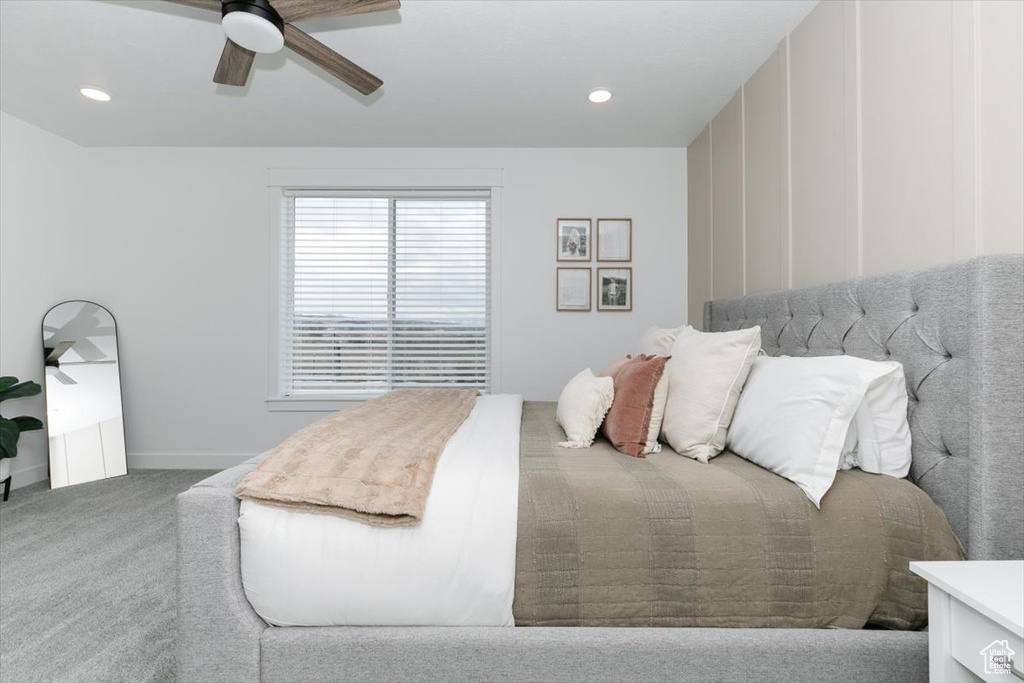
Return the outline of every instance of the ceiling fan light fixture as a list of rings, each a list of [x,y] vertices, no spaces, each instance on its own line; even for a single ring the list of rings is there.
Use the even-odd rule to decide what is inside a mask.
[[[271,53],[280,51],[284,46],[284,23],[281,17],[267,0],[227,0],[222,4],[222,27],[227,37],[239,46],[257,53]]]

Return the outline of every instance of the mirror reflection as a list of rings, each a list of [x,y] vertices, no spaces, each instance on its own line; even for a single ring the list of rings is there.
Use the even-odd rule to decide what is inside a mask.
[[[43,318],[43,338],[50,483],[52,489],[127,474],[116,329],[114,318],[104,307],[88,301],[68,301],[52,307]]]

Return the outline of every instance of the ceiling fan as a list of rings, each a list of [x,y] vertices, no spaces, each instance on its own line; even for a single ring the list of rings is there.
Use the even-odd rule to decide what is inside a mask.
[[[371,94],[383,84],[382,80],[368,72],[294,26],[292,22],[309,19],[343,16],[398,9],[401,0],[167,0],[178,4],[220,12],[222,25],[227,39],[213,79],[216,83],[235,86],[245,86],[256,53],[274,53],[286,46],[365,95]]]
[[[44,347],[44,366],[47,373],[54,376],[64,385],[75,385],[79,383],[61,370],[61,366],[78,365],[113,364],[117,363],[115,359],[71,361],[61,362],[60,358],[77,343],[72,341],[59,342],[55,347]]]

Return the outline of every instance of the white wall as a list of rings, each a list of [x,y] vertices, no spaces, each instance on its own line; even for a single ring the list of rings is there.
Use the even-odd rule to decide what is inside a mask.
[[[809,285],[906,268],[919,268],[981,254],[1024,251],[1024,7],[1024,3],[993,0],[895,0],[884,2],[824,0],[813,10],[695,140],[688,158],[690,322],[700,324],[698,301]]]
[[[265,404],[270,326],[267,168],[502,168],[504,177],[500,243],[500,358],[496,358],[500,390],[553,401],[569,376],[588,365],[598,369],[616,355],[629,352],[646,325],[677,324],[686,318],[686,152],[682,149],[343,149],[79,148],[0,113],[1,205],[0,299],[3,373],[41,379],[39,319],[49,306],[63,299],[86,298],[106,305],[118,319],[128,452],[131,466],[222,466],[266,449],[321,414],[269,412]],[[634,310],[630,312],[555,313],[555,219],[559,217],[633,217]],[[17,472],[44,463],[45,444],[25,437],[25,456],[12,468]]]
[[[84,177],[84,149],[0,112],[0,373],[43,383],[41,320],[47,309],[61,298],[79,298],[80,294],[71,294],[63,283],[75,281],[83,263],[68,256],[80,252],[79,213],[76,209],[87,202],[87,191],[79,179]],[[45,431],[23,433],[19,442],[19,455],[11,466],[15,488],[47,477]],[[45,400],[40,396],[3,403],[0,408],[5,416],[30,415],[43,418]]]

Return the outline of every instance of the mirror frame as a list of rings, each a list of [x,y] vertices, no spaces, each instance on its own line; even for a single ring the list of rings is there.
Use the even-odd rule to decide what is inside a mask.
[[[125,464],[126,474],[122,475],[113,475],[96,481],[101,481],[129,475],[128,465],[127,430],[124,419],[124,398],[123,381],[120,370],[121,366],[121,353],[118,327],[116,318],[108,308],[92,300],[78,299],[61,301],[49,307],[44,314],[40,324],[41,340],[46,338],[45,322],[47,317],[54,309],[65,304],[74,303],[92,304],[107,313],[113,321],[115,345],[117,352],[118,382],[119,400],[121,406],[122,428],[122,436],[125,446]],[[47,483],[49,490],[53,491],[50,450],[49,412],[49,393],[46,387],[46,346],[42,343],[43,380],[44,414],[47,418],[44,425],[46,441]],[[69,484],[59,488],[66,488],[77,484]]]

